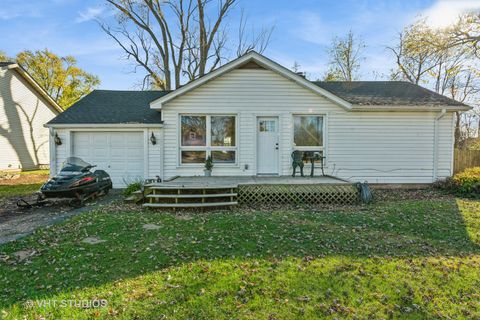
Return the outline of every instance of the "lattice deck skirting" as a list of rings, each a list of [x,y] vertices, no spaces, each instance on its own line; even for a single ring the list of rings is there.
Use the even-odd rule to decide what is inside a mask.
[[[360,201],[358,189],[352,184],[256,184],[254,185],[240,185],[238,188],[238,194],[237,199],[240,204],[278,203],[293,204],[354,204]]]

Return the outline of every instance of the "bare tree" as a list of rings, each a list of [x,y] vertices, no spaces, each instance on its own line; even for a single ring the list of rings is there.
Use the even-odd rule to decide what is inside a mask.
[[[457,59],[454,59],[456,64],[453,68],[445,67],[440,78],[441,85],[438,92],[458,101],[464,103],[474,102],[475,98],[480,91],[480,83],[477,75],[478,71],[469,66],[462,65]],[[454,145],[457,149],[463,141],[469,138],[474,131],[472,129],[477,123],[473,120],[477,118],[476,109],[471,112],[456,112],[455,135]]]
[[[387,47],[394,55],[397,69],[392,72],[391,79],[403,79],[416,84],[419,84],[423,77],[427,77],[432,69],[436,68],[442,54],[431,44],[429,39],[434,42],[438,41],[435,34],[426,24],[425,20],[421,20],[407,27],[399,34],[396,47]]]
[[[241,11],[240,21],[238,31],[237,56],[241,56],[251,51],[256,50],[259,52],[264,52],[269,44],[270,42],[271,36],[274,30],[274,26],[268,28],[262,27],[258,35],[253,27],[248,33],[246,29],[248,20],[246,17],[243,8]]]
[[[165,90],[181,87],[183,80],[190,81],[202,76],[218,67],[228,59],[228,48],[231,43],[227,26],[227,17],[237,4],[238,0],[220,0],[216,2],[212,0],[106,0],[116,11],[116,26],[113,27],[104,22],[100,21],[100,25],[107,34],[113,38],[124,51],[128,59],[133,60],[137,66],[143,68],[147,73],[143,82],[143,87],[150,86]],[[258,35],[248,39],[245,34],[246,22],[242,17],[239,29],[240,38],[238,44],[237,54],[241,55],[252,50],[264,51],[270,40],[271,32],[262,30]]]
[[[476,12],[477,13],[468,13],[464,14],[459,18],[458,22],[448,29],[449,36],[449,40],[447,44],[449,47],[466,46],[473,50],[474,54],[478,57],[480,56],[480,13]]]
[[[294,61],[294,63],[292,67],[291,68],[292,71],[296,73],[300,72],[301,68],[301,65],[296,61]]]
[[[336,80],[349,81],[357,80],[361,61],[365,59],[362,56],[365,45],[361,39],[355,36],[353,32],[351,31],[343,38],[334,37],[331,46],[328,50],[330,58],[330,67],[324,79],[328,81]]]
[[[397,65],[397,69],[392,74],[392,78],[405,80],[417,84],[422,84],[443,95],[447,96],[460,102],[476,105],[480,89],[480,74],[472,52],[469,48],[459,45],[455,46],[449,45],[451,41],[451,33],[449,29],[432,29],[425,24],[425,20],[421,20],[407,27],[400,33],[397,46],[388,48],[394,53]],[[474,112],[456,112],[455,139],[455,147],[459,147],[466,138],[473,132],[472,127],[477,116]]]

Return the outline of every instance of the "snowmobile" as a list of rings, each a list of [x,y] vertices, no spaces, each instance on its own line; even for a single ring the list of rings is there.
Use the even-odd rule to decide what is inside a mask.
[[[59,173],[55,176],[49,179],[40,189],[36,203],[31,204],[22,199],[16,204],[21,207],[27,207],[38,206],[48,202],[48,199],[55,198],[70,198],[75,201],[81,206],[85,200],[99,196],[106,195],[112,188],[112,182],[108,173],[103,170],[95,170],[92,174],[91,169],[97,166],[90,164],[77,157],[69,157],[64,162]]]

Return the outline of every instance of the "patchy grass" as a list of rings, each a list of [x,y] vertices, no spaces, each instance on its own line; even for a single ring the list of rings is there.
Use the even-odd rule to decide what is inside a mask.
[[[200,319],[233,318],[256,319],[329,318],[436,318],[480,318],[480,201],[446,199],[433,200],[406,200],[385,202],[366,207],[333,212],[289,211],[225,211],[179,215],[152,211],[138,212],[111,209],[83,214],[63,224],[39,231],[27,238],[0,247],[3,261],[0,265],[0,306],[3,318],[67,318],[180,319],[189,318]],[[89,300],[106,299],[108,306],[99,308],[65,307],[60,303],[70,304],[69,300]],[[93,237],[106,241],[96,244],[82,243],[85,237]],[[145,230],[144,224],[157,225],[159,229]],[[29,257],[22,260],[17,258],[20,250]],[[23,304],[33,299],[32,306]]]
[[[37,170],[32,170],[22,171],[18,173],[21,175],[46,175],[48,176],[50,172],[48,169],[39,169]]]
[[[6,185],[0,185],[0,199],[27,195],[35,192],[38,191],[42,184],[43,183],[36,183],[32,184],[28,184]]]
[[[49,177],[49,170],[30,170],[32,171],[15,172],[17,173],[7,172],[0,172],[0,187],[3,186],[30,185],[43,184]],[[6,179],[5,176],[12,176],[12,174],[14,178],[10,178]],[[23,187],[18,187],[21,189]],[[23,188],[28,188],[27,186]]]

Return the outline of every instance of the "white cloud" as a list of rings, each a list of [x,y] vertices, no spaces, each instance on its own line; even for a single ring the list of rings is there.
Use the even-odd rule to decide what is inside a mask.
[[[5,10],[0,10],[0,20],[6,20],[13,19],[19,16],[19,14],[17,13],[9,12]]]
[[[96,19],[97,18],[104,12],[105,8],[103,7],[89,7],[84,11],[79,13],[78,17],[75,20],[75,22],[80,23]]]
[[[468,12],[480,11],[480,0],[439,0],[433,5],[422,13],[423,16],[427,17],[427,22],[433,27],[439,28],[447,26],[454,23],[460,14]]]

